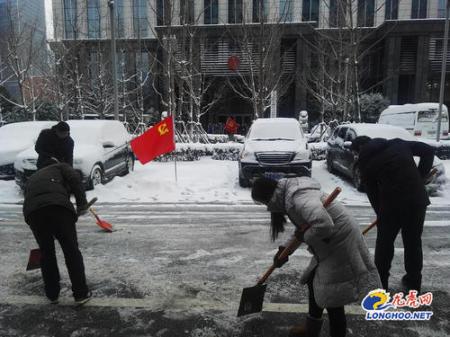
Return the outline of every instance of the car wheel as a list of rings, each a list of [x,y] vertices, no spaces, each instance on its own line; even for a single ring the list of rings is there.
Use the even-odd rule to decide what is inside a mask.
[[[132,156],[128,156],[126,160],[126,166],[124,174],[125,175],[133,171],[134,169],[134,160]]]
[[[250,187],[250,181],[247,179],[241,176],[241,174],[239,174],[239,183],[240,187],[241,187],[245,188]]]
[[[355,166],[353,170],[352,180],[355,187],[358,191],[363,192],[364,192],[364,188],[363,187],[361,178],[361,174],[360,170],[358,166]]]
[[[91,172],[90,179],[90,187],[93,188],[97,185],[102,184],[104,181],[104,176],[102,168],[97,164],[95,164]]]
[[[328,155],[326,159],[327,170],[331,173],[334,173],[335,170],[333,164],[331,155]]]

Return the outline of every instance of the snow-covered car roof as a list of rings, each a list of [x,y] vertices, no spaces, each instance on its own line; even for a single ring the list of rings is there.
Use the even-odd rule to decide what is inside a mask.
[[[398,138],[406,140],[413,140],[411,141],[418,140],[413,136],[405,129],[401,127],[390,125],[383,124],[361,123],[355,123],[351,124],[344,124],[339,127],[348,127],[354,129],[358,136],[367,136],[371,138],[382,138],[389,139]]]
[[[33,145],[37,138],[41,130],[52,127],[57,122],[53,121],[28,121],[26,122],[19,122],[7,124],[0,128],[0,165],[3,165],[13,163],[17,154],[27,148]]]
[[[261,118],[254,121],[249,132],[248,137],[250,140],[261,139],[266,139],[281,138],[286,140],[290,140],[303,139],[303,134],[300,127],[300,123],[296,119],[292,118]]]
[[[118,146],[131,139],[122,122],[115,120],[67,120],[68,125],[69,123],[71,135],[76,143],[93,144],[100,141],[105,137],[109,140],[114,139],[117,144],[114,145]]]

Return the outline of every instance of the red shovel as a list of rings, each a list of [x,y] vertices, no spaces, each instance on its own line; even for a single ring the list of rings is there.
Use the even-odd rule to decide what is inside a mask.
[[[93,214],[96,219],[96,221],[97,225],[105,231],[108,232],[113,232],[113,228],[111,224],[110,223],[99,218],[99,217],[93,209],[94,208],[89,208],[90,212]]]

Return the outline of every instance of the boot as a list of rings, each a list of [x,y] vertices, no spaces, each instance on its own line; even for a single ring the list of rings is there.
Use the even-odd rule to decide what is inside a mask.
[[[293,326],[289,331],[288,337],[319,337],[323,322],[323,319],[319,319],[311,317],[312,316],[307,316],[306,322],[304,324]]]

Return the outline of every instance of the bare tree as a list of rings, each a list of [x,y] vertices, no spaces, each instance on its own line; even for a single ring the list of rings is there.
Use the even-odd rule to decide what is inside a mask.
[[[292,2],[286,1],[285,6],[276,11],[274,15],[269,13],[268,1],[258,0],[257,6],[253,8],[253,19],[254,23],[250,23],[245,19],[239,24],[231,26],[228,32],[233,43],[230,48],[239,63],[235,71],[239,80],[235,81],[228,78],[228,84],[237,95],[252,105],[254,119],[263,117],[265,112],[271,105],[272,95],[276,92],[276,97],[282,97],[286,92],[294,80],[292,72],[288,72],[282,67],[284,59],[290,48],[282,48],[282,39],[288,25]]]
[[[17,81],[19,96],[19,101],[17,102],[0,93],[0,97],[18,108],[32,115],[34,121],[36,117],[36,112],[39,107],[39,100],[42,94],[42,90],[36,86],[36,77],[41,74],[42,63],[46,61],[45,56],[45,41],[43,37],[39,35],[36,22],[27,22],[23,17],[21,8],[13,7],[10,2],[6,2],[6,11],[7,33],[0,37],[0,44],[4,50],[0,66],[2,73],[6,74],[0,81],[0,86],[4,84],[8,81]]]

